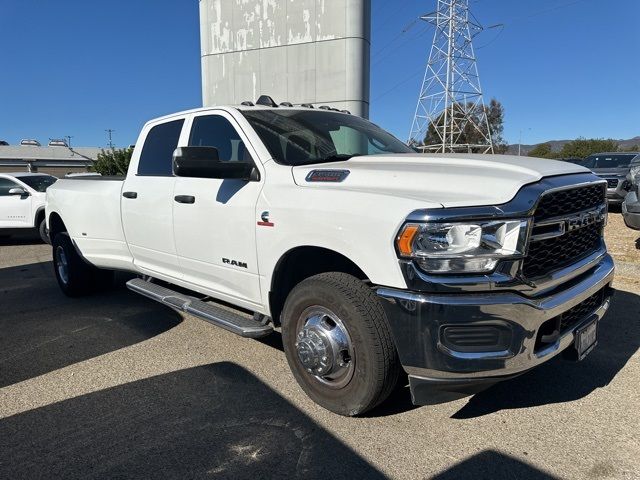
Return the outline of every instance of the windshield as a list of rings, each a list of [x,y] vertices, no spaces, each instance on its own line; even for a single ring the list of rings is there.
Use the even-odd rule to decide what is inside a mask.
[[[585,165],[589,168],[621,168],[628,167],[636,156],[636,154],[598,154],[596,155],[591,155],[585,159]]]
[[[412,149],[392,135],[366,120],[359,117],[337,112],[319,110],[243,110],[242,112],[260,137],[274,159],[278,163],[291,166],[346,160],[354,156],[393,153],[416,153]]]
[[[47,188],[57,181],[57,178],[52,176],[46,175],[38,175],[36,176],[23,176],[17,177],[19,180],[38,192],[45,192]]]

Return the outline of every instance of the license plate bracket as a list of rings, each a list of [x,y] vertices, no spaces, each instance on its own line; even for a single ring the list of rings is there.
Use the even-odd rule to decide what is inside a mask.
[[[574,345],[577,352],[578,361],[582,360],[594,349],[598,342],[597,335],[598,321],[598,317],[594,315],[594,317],[575,331],[575,336]]]

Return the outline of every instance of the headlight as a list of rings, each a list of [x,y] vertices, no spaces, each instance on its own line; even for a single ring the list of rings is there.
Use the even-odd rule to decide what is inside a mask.
[[[635,185],[640,185],[640,165],[639,165],[632,167],[630,170],[630,177],[632,181]]]
[[[409,223],[402,228],[397,238],[396,245],[400,257],[414,259],[423,270],[430,273],[481,273],[493,271],[500,259],[519,257],[524,255],[529,220],[514,220],[453,223]]]

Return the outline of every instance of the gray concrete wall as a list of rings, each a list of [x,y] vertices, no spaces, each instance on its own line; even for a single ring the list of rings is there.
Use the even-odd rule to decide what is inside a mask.
[[[260,94],[269,94],[277,102],[307,103],[332,106],[368,117],[369,94],[370,0],[200,0],[200,10],[203,99],[204,106],[220,104],[238,104],[246,100],[255,101]]]

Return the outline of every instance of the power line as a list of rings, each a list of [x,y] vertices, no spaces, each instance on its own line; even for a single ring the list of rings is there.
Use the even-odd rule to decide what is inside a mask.
[[[109,148],[114,149],[114,145],[112,139],[112,134],[116,131],[113,129],[105,129],[105,133],[106,131],[108,135],[108,144]]]
[[[408,38],[404,41],[399,44],[391,50],[384,55],[375,59],[375,62],[373,62],[372,66],[376,66],[391,55],[397,50],[409,43],[418,39],[422,37],[429,32],[429,28],[425,26],[418,34]]]
[[[391,40],[385,44],[379,49],[373,53],[372,58],[373,58],[379,55],[391,45],[405,34],[417,23],[418,19],[415,19],[408,24],[403,28],[399,34],[398,34]]]
[[[401,13],[403,13],[410,4],[410,2],[406,1],[405,1],[404,5],[398,10],[394,11],[393,14],[387,16],[387,18],[385,19],[381,25],[376,25],[376,29],[380,30],[393,20],[399,17]],[[389,2],[389,4],[393,5],[393,2]]]
[[[384,97],[398,88],[406,83],[410,80],[418,76],[423,73],[423,71],[421,67],[420,69],[415,72],[409,76],[405,78],[384,92],[373,99],[373,101],[376,101]]]

